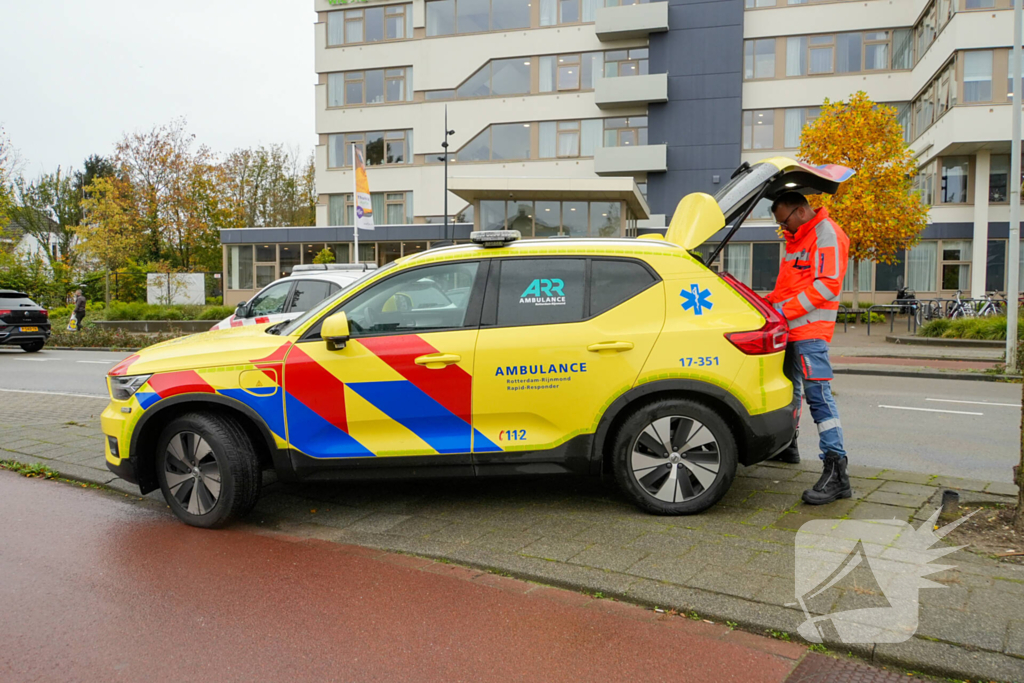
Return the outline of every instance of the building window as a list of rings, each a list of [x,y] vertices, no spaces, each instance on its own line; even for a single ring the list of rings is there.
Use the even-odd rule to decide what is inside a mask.
[[[375,225],[399,225],[410,224],[414,222],[413,207],[413,192],[389,192],[387,193],[371,193],[371,206]],[[330,226],[352,226],[354,222],[354,209],[351,193],[330,195],[328,209]]]
[[[872,281],[872,262],[867,260],[861,260],[859,263],[859,274],[857,291],[862,292],[868,292],[872,291],[871,285]],[[842,287],[842,291],[852,292],[854,288],[854,284],[853,280],[854,274],[854,261],[851,257],[848,261],[848,266]]]
[[[879,32],[867,32],[863,34],[864,44],[864,71],[879,70],[888,70],[890,67],[889,52],[890,48],[890,31],[881,31]]]
[[[633,117],[604,119],[604,146],[609,147],[648,145],[648,120],[646,116],[635,116]]]
[[[812,107],[810,108],[793,108],[785,110],[784,147],[791,149],[799,148],[802,132],[804,128],[815,120],[820,114],[820,107]]]
[[[427,35],[432,36],[510,30],[531,27],[530,0],[433,0],[426,3]]]
[[[799,76],[803,76],[807,74],[807,37],[803,36],[787,38],[786,49],[786,77]]]
[[[255,245],[255,260],[256,288],[260,289],[268,285],[277,278],[277,245]]]
[[[529,123],[516,123],[514,124],[495,124],[488,127],[456,153],[455,157],[458,162],[523,160],[531,159],[531,131],[533,124]]]
[[[928,8],[920,23],[915,26],[916,58],[919,62],[936,37],[937,33],[936,28],[936,10],[933,2]]]
[[[936,292],[937,259],[938,243],[934,241],[920,242],[912,248],[907,256],[907,288],[918,293],[925,292]]]
[[[744,42],[744,77],[748,79],[773,78],[775,74],[775,38],[750,40]]]
[[[602,0],[540,0],[540,26],[550,26],[558,24],[569,24],[594,21],[597,8],[602,5]],[[621,4],[636,4],[631,2],[624,2]],[[504,0],[493,0],[497,2]]]
[[[455,96],[460,99],[523,94],[530,94],[530,72],[531,58],[527,57],[491,61],[466,80],[455,92]]]
[[[965,9],[990,9],[995,7],[995,0],[966,0],[965,5]]]
[[[539,159],[559,158],[593,157],[597,148],[601,147],[604,130],[604,121],[600,119],[588,119],[553,122],[540,122],[539,127]]]
[[[328,137],[328,168],[348,168],[352,166],[352,149],[353,145],[359,148],[368,166],[413,164],[412,139],[412,130],[378,132],[333,134]]]
[[[1006,203],[1009,201],[1008,194],[1008,180],[1010,172],[1010,155],[991,155],[990,160],[989,185],[989,202]]]
[[[809,51],[808,68],[808,74],[828,74],[834,72],[834,54],[835,40],[832,35],[824,35],[822,36],[810,36],[808,40]]]
[[[1007,242],[1003,240],[989,240],[987,244],[986,281],[985,287],[987,291],[995,292],[1004,291],[1006,281],[1005,277],[1006,263],[1006,252]],[[981,293],[975,293],[976,296]]]
[[[971,51],[964,53],[964,71],[963,75],[964,85],[963,102],[992,102],[992,81],[993,51],[989,50]]]
[[[745,0],[745,9],[750,9],[766,7],[776,7],[776,0]]]
[[[504,229],[517,230],[525,237],[547,237],[561,235],[584,237],[619,237],[623,235],[622,202],[539,201],[517,200],[502,201],[484,200],[480,202],[481,221],[480,230]]]
[[[957,290],[965,291],[970,289],[970,263],[972,256],[972,243],[969,239],[960,241],[942,241],[942,290]]]
[[[294,266],[301,264],[301,249],[299,244],[280,244],[279,247],[279,273],[278,277],[285,277],[290,275]]]
[[[248,290],[253,289],[253,249],[252,245],[227,246],[226,253],[226,288],[230,290]]]
[[[363,71],[328,73],[328,106],[333,107],[367,105],[413,101],[413,67],[404,67]]]
[[[901,249],[898,253],[894,264],[877,263],[875,267],[875,291],[880,292],[897,292],[904,279],[905,266],[904,265],[904,253]],[[862,274],[865,270],[863,263],[861,269]]]
[[[413,37],[412,16],[412,4],[401,4],[379,7],[327,12],[327,45],[330,47],[355,44],[407,39]]]
[[[965,156],[943,157],[941,167],[941,194],[940,199],[942,203],[967,203],[968,199],[969,158]]]
[[[1008,52],[1007,81],[1007,99],[1012,102],[1014,98],[1013,77],[1013,52],[1012,49],[1007,51]],[[1022,68],[1022,74],[1024,74],[1024,68]],[[1022,56],[1022,61],[1024,61],[1024,56]]]
[[[595,74],[600,75],[603,62],[603,52],[557,55],[548,55],[539,57],[539,93],[562,91],[588,90],[593,89]]]
[[[625,77],[649,74],[649,48],[639,48],[638,49],[609,51],[604,54],[604,77]]]
[[[913,32],[909,29],[899,29],[893,31],[892,70],[907,70],[913,68]]]
[[[751,278],[751,243],[730,243],[725,247],[724,271],[732,275],[741,282],[749,287],[752,283]]]
[[[774,139],[774,110],[747,111],[743,112],[743,150],[771,149],[775,148]]]
[[[755,243],[751,246],[753,251],[752,264],[752,289],[759,291],[772,291],[775,287],[776,282],[780,267],[780,243]]]

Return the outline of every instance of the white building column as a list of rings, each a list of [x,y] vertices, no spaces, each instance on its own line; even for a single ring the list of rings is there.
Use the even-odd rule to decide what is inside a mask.
[[[971,297],[982,297],[985,293],[987,262],[987,252],[989,212],[989,193],[990,151],[986,149],[977,151],[975,167],[974,198],[974,217],[971,276]]]

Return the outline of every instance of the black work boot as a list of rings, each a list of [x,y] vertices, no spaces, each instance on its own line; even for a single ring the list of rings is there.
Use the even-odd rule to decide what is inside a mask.
[[[789,446],[771,458],[771,460],[792,464],[796,464],[800,463],[800,457],[796,439],[794,439]]]
[[[852,490],[847,473],[847,458],[829,450],[825,455],[823,465],[823,472],[820,478],[813,488],[803,491],[803,502],[812,505],[819,505],[829,503],[840,498],[851,498]]]

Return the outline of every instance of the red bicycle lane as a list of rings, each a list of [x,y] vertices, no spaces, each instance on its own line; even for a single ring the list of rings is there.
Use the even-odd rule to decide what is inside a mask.
[[[0,642],[0,680],[165,681],[202,677],[220,681],[678,681],[783,682],[795,667],[805,648],[710,624],[418,558],[341,545],[254,533],[244,528],[208,532],[184,526],[168,515],[120,498],[59,483],[26,479],[0,470]]]

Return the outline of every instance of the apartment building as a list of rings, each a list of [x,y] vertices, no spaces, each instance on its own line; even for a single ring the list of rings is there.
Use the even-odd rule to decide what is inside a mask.
[[[471,229],[509,227],[529,236],[630,236],[664,227],[680,197],[692,191],[716,192],[740,162],[796,152],[802,127],[814,119],[824,98],[844,99],[859,89],[896,108],[922,171],[918,189],[934,207],[922,242],[893,265],[863,264],[858,289],[881,302],[892,299],[900,276],[921,295],[1004,290],[1007,252],[1010,118],[1009,48],[1012,43],[1011,0],[654,0],[315,0],[317,185],[320,195],[316,228],[224,231],[226,298],[237,301],[327,246],[341,262],[353,260],[352,147],[359,147],[367,161],[377,231],[360,233],[359,260],[384,263],[444,239],[466,239]],[[765,205],[724,251],[720,265],[760,291],[773,287],[782,250]],[[445,227],[445,115],[449,135],[447,186],[449,225]]]

